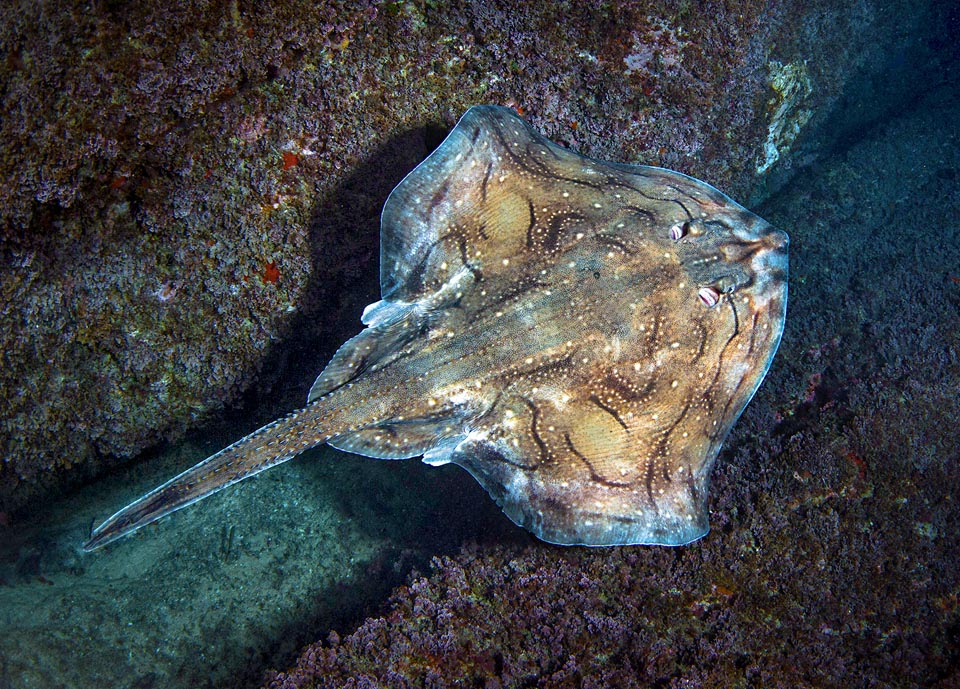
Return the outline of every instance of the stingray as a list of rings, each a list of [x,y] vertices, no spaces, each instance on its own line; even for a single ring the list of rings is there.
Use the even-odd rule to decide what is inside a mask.
[[[255,431],[120,510],[95,529],[84,549],[94,550],[213,493],[325,443],[343,451],[381,459],[421,458],[430,465],[458,464],[482,484],[511,520],[547,542],[572,545],[687,544],[707,533],[709,477],[722,443],[768,371],[782,334],[787,300],[788,236],[704,182],[667,169],[596,161],[551,143],[510,109],[487,105],[470,108],[440,146],[391,191],[381,215],[381,299],[363,310],[364,330],[341,346],[313,384],[305,407]]]

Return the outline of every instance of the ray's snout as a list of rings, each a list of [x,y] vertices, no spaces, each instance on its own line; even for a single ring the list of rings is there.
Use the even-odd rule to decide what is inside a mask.
[[[789,239],[788,235],[761,218],[751,213],[755,241],[759,242],[763,249],[777,254],[781,254],[786,257],[789,246]]]
[[[723,214],[728,217],[719,219],[731,228],[731,233],[736,239],[748,244],[759,244],[770,250],[787,252],[788,246],[788,236],[784,233],[756,214],[744,208],[738,208]]]
[[[767,281],[773,280],[775,284],[785,288],[788,270],[788,260],[789,238],[786,233],[776,228],[761,218],[754,216],[757,229],[757,248],[752,262],[752,267],[756,275],[764,276]]]
[[[744,210],[740,215],[740,222],[734,225],[733,237],[722,249],[723,258],[730,264],[741,265],[749,277],[742,286],[750,294],[752,309],[765,312],[776,321],[782,322],[786,307],[789,238],[787,234],[751,212]]]
[[[768,271],[775,271],[775,282],[779,284],[786,279],[788,267],[789,236],[747,209],[743,209],[727,221],[731,229],[731,236],[721,249],[722,256],[726,262],[750,266],[750,271],[754,277],[763,276],[770,277]]]
[[[728,294],[749,288],[755,295],[784,288],[788,269],[788,236],[752,212],[729,201],[729,207],[712,209],[689,234],[678,242],[685,251],[681,259],[691,284],[698,288],[698,298],[708,307],[716,305],[721,294]]]

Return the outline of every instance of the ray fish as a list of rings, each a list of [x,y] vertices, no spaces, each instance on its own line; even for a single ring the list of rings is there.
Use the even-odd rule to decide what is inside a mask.
[[[306,406],[248,435],[128,505],[97,527],[83,548],[94,550],[226,487],[326,443],[342,451],[383,459],[421,458],[430,465],[456,464],[470,472],[513,521],[547,542],[573,545],[686,544],[707,533],[709,476],[722,443],[769,369],[782,333],[787,301],[788,237],[708,184],[665,168],[600,162],[551,143],[510,109],[487,105],[470,108],[443,142],[390,193],[381,216],[381,298],[362,312],[364,330],[341,346],[311,387]]]

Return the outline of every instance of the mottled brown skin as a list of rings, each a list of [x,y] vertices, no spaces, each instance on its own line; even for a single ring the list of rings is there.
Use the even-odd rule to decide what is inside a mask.
[[[123,509],[96,529],[85,547],[90,551],[222,488],[325,442],[346,451],[381,458],[423,457],[430,464],[456,463],[467,469],[499,503],[510,518],[546,541],[564,544],[684,544],[706,534],[709,475],[722,442],[765,375],[781,336],[786,307],[787,237],[710,186],[681,174],[658,168],[593,161],[549,142],[508,109],[481,105],[468,111],[441,146],[393,191],[382,214],[381,300],[364,311],[365,331],[343,345],[311,389],[308,406],[251,434]]]

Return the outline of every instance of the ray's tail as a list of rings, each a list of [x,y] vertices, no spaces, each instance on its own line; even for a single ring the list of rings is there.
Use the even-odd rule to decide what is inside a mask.
[[[168,514],[202,499],[224,488],[288,460],[308,449],[326,441],[328,437],[319,432],[319,411],[315,403],[305,408],[292,413],[257,430],[168,481],[119,511],[95,528],[83,548],[87,552],[95,550],[163,517]]]

